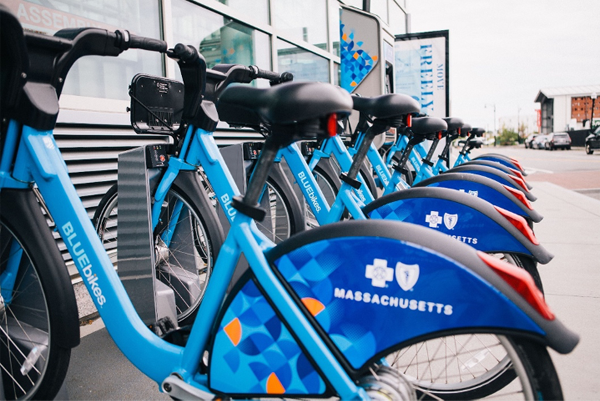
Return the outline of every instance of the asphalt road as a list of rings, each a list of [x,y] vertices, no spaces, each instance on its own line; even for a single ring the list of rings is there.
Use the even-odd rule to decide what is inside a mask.
[[[489,147],[472,151],[474,155],[492,152],[504,154],[517,159],[521,164],[528,174],[526,178],[528,183],[541,182],[549,182],[600,200],[600,152],[596,152],[592,155],[587,155],[583,148],[573,148],[569,150],[557,150],[553,151],[530,149],[525,149],[522,145],[509,147]]]

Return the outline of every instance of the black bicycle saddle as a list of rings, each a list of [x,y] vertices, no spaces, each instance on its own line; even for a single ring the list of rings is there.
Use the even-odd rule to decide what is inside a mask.
[[[446,131],[448,127],[447,123],[443,119],[434,117],[421,117],[417,118],[414,118],[412,122],[412,126],[410,129],[415,137],[426,137],[429,139],[433,139],[433,135],[434,135],[441,131]]]
[[[245,111],[245,117],[237,118],[238,120],[259,118],[264,123],[276,125],[288,125],[303,121],[321,118],[335,113],[342,114],[350,114],[352,110],[352,100],[349,94],[342,89],[331,84],[316,82],[290,82],[267,88],[258,88],[247,86],[231,86],[224,90],[218,102],[218,110],[225,112],[230,108]],[[225,119],[220,113],[220,118],[230,123],[238,123],[245,124],[245,121],[232,121],[236,119],[229,111]]]
[[[386,94],[381,96],[371,97],[366,97],[352,96],[353,104],[353,108],[361,113],[366,114],[374,118],[395,118],[414,113],[418,113],[420,110],[420,105],[418,101],[407,95],[397,94]]]
[[[480,137],[485,133],[485,129],[481,128],[472,128],[471,131],[472,136]]]
[[[465,122],[461,119],[456,117],[446,117],[442,119],[447,123],[448,127],[447,130],[450,131],[454,131],[459,129],[463,127],[464,123]]]

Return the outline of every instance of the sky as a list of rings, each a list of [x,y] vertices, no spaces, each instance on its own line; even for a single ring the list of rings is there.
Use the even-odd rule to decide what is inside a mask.
[[[494,104],[496,111],[496,124],[498,129],[502,118],[521,116],[534,116],[539,105],[534,101],[540,89],[569,86],[600,84],[600,0],[407,0],[408,11],[411,15],[411,33],[449,29],[450,69],[450,112],[452,116],[461,117],[472,125],[494,130]]]

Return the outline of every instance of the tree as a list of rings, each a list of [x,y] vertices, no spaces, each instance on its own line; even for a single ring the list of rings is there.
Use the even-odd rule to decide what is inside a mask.
[[[498,143],[503,146],[514,145],[516,141],[517,143],[519,138],[519,137],[518,133],[513,130],[512,128],[508,128],[503,124],[498,135],[497,140]]]

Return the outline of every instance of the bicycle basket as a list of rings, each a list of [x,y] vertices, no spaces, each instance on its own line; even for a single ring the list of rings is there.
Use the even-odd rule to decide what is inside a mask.
[[[170,135],[175,133],[180,127],[183,109],[184,99],[184,86],[181,82],[161,77],[153,76],[145,74],[136,74],[132,80],[129,93],[131,98],[130,117],[132,126],[135,132],[139,134],[157,134]]]

